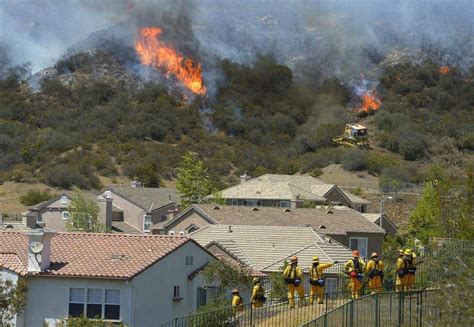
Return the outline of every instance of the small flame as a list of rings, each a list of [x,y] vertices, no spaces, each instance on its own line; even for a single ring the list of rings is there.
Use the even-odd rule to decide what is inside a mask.
[[[381,105],[381,101],[374,90],[373,90],[365,92],[362,96],[362,102],[359,108],[359,112],[369,112],[369,110],[375,111],[379,109]]]
[[[450,71],[449,67],[447,66],[441,66],[438,71],[440,74],[445,75],[449,73]]]
[[[202,69],[200,64],[195,64],[191,58],[184,58],[182,54],[178,53],[173,46],[165,43],[159,38],[163,29],[156,27],[149,27],[140,29],[140,37],[135,43],[135,49],[139,56],[141,64],[150,65],[164,70],[168,78],[171,74],[176,77],[183,85],[194,93],[203,95],[207,92],[203,84],[202,73]]]

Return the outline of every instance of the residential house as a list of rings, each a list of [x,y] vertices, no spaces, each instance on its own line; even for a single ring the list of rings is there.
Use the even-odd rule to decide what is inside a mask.
[[[390,219],[385,213],[363,213],[362,215],[367,219],[373,223],[381,227],[386,231],[388,235],[392,235],[392,236],[398,233],[398,229],[397,227]]]
[[[192,239],[184,237],[116,234],[112,233],[58,233],[43,229],[31,229],[25,232],[0,231],[0,278],[16,281],[21,278],[26,279],[28,288],[26,305],[21,313],[15,317],[13,322],[15,326],[40,327],[45,323],[54,327],[59,319],[84,315],[91,318],[98,317],[110,322],[139,327],[157,326],[176,317],[185,315],[207,301],[206,289],[207,285],[200,271],[215,257]]]
[[[281,273],[285,262],[289,262],[289,258],[294,255],[298,256],[300,265],[307,276],[313,256],[318,256],[321,262],[340,262],[325,271],[328,290],[335,290],[341,270],[345,262],[351,258],[351,250],[328,237],[321,234],[310,227],[280,226],[232,225],[222,224],[224,225],[208,225],[194,232],[189,236],[215,255],[227,255],[237,259],[253,269],[265,273]],[[305,288],[309,285],[306,281]]]
[[[367,206],[370,202],[362,198],[342,189],[336,185],[332,184],[327,184],[320,180],[310,176],[298,175],[265,174],[256,178],[251,179],[246,175],[241,176],[241,183],[221,191],[221,197],[225,200],[227,205],[237,205],[275,207],[280,207],[303,208],[305,204],[314,205],[329,204],[346,206],[361,212],[367,212]]]
[[[179,197],[175,188],[151,188],[141,187],[140,183],[136,181],[132,181],[130,186],[109,186],[98,195],[92,194],[99,206],[100,210],[99,219],[108,228],[115,232],[120,232],[130,234],[141,234],[149,232],[150,226],[168,219],[174,217],[178,210]],[[40,225],[49,229],[62,232],[66,230],[66,226],[67,222],[70,217],[69,208],[71,197],[71,193],[63,193],[53,199],[38,204],[30,208],[29,212],[37,215],[37,221]]]
[[[150,232],[150,227],[155,224],[159,223],[174,217],[178,210],[179,196],[175,188],[153,188],[141,187],[140,183],[136,181],[132,181],[130,186],[110,186],[101,192],[99,196],[112,199],[112,222],[120,232],[122,225],[124,229],[132,228],[141,232]]]
[[[208,225],[244,225],[267,226],[310,226],[319,232],[334,239],[347,247],[359,250],[364,258],[374,251],[381,252],[386,230],[371,222],[358,211],[344,207],[344,209],[319,207],[308,209],[303,208],[299,209],[287,208],[259,207],[233,206],[223,205],[202,204],[190,206],[180,213],[173,219],[153,228],[153,234],[189,234]]]

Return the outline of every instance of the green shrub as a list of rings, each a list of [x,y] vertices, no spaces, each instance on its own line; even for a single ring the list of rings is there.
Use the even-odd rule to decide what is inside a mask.
[[[368,152],[364,150],[354,149],[344,152],[341,157],[341,163],[344,168],[345,169],[351,171],[359,171],[367,169],[367,162]]]
[[[53,198],[55,195],[51,194],[48,190],[44,191],[36,190],[28,190],[26,193],[20,196],[20,202],[25,205],[27,206],[31,206],[37,204],[41,202],[47,201]]]
[[[426,154],[425,150],[426,148],[426,143],[421,135],[412,134],[410,135],[401,136],[399,142],[399,153],[404,156],[406,160],[414,161],[423,158]]]
[[[391,156],[386,154],[378,153],[369,151],[369,153],[367,157],[367,169],[369,173],[374,174],[380,174],[384,168],[393,166],[397,164],[397,160]]]
[[[90,167],[86,166],[76,166],[64,164],[60,164],[48,168],[45,170],[43,175],[44,181],[50,185],[67,189],[69,189],[75,186],[82,189],[100,188],[100,183],[98,179],[94,174]]]

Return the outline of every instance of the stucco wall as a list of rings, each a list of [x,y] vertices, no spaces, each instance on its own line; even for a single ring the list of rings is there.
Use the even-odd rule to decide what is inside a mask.
[[[113,289],[120,289],[120,312],[121,320],[126,324],[131,325],[131,286],[122,280],[85,279],[73,278],[32,277],[28,281],[27,304],[25,308],[25,327],[42,327],[45,319],[58,319],[67,317],[69,304],[69,288],[90,288]]]
[[[191,281],[187,278],[189,274],[201,267],[214,257],[192,242],[188,242],[170,255],[161,260],[160,262],[134,278],[132,281],[134,298],[133,312],[134,322],[134,326],[140,327],[157,326],[174,318],[186,315],[190,309],[195,309],[197,301],[197,287],[201,287],[205,286],[203,279],[198,276]],[[180,286],[180,295],[183,299],[173,303],[173,293],[175,285]],[[185,265],[185,256],[193,256],[194,260],[193,265]]]
[[[168,218],[168,211],[170,210],[174,210],[177,204],[171,203],[158,209],[153,211],[151,217],[152,215],[152,224],[156,224],[162,221],[161,217],[163,216],[167,217],[165,219],[166,221]]]
[[[113,200],[112,204],[117,207],[123,210],[123,218],[125,222],[143,232],[143,221],[144,217],[143,217],[145,213],[143,209],[137,206],[113,192],[112,191],[111,196]],[[105,197],[105,192],[100,194]]]
[[[373,252],[377,252],[380,254],[382,251],[382,246],[384,239],[384,234],[364,233],[349,233],[346,235],[333,235],[327,234],[332,238],[346,246],[350,248],[350,238],[353,237],[367,238],[368,242],[367,247],[368,247],[367,252],[368,257]]]
[[[67,220],[62,220],[62,213],[68,210],[68,206],[70,202],[69,197],[67,203],[61,203],[61,197],[59,199],[53,202],[43,209],[39,214],[44,223],[46,228],[54,230],[60,232],[66,231],[66,224]]]
[[[382,220],[382,226],[381,226],[388,234],[389,235],[395,235],[398,231],[397,229],[384,218]],[[378,219],[376,222],[376,225],[380,226],[380,222]]]
[[[347,199],[338,189],[334,188],[333,187],[324,197],[333,203],[337,203],[344,206],[351,207],[351,204]]]
[[[193,211],[192,213],[184,215],[179,221],[174,224],[170,225],[172,226],[167,227],[167,233],[169,234],[170,231],[174,231],[175,235],[179,235],[179,232],[182,231],[186,234],[185,230],[192,224],[196,225],[198,228],[202,228],[205,226],[209,225],[209,222],[203,218],[197,213]]]

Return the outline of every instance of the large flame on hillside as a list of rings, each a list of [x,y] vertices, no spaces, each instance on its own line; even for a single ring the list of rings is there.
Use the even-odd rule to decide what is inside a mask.
[[[156,27],[140,28],[140,34],[139,38],[135,43],[135,49],[139,56],[141,64],[150,65],[163,70],[167,77],[174,76],[187,88],[196,94],[206,94],[206,89],[203,84],[202,73],[202,69],[199,63],[195,64],[191,58],[186,58],[175,50],[173,46],[165,43],[160,38],[163,29]]]
[[[438,71],[440,74],[445,75],[449,73],[450,71],[449,67],[447,66],[441,66]]]
[[[362,102],[359,108],[359,112],[364,112],[375,111],[379,109],[381,105],[381,101],[380,99],[377,95],[375,91],[376,90],[372,90],[364,93],[361,98]]]

